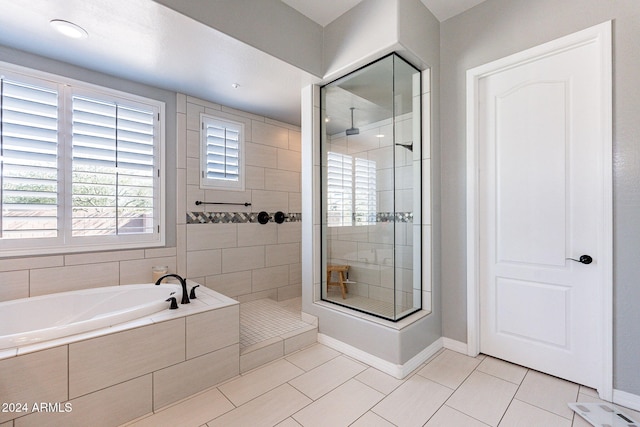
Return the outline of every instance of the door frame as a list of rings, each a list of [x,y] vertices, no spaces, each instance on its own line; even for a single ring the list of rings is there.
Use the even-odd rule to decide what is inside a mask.
[[[611,20],[603,23],[552,41],[468,70],[466,75],[467,91],[466,163],[467,185],[466,209],[467,219],[467,351],[470,356],[477,356],[480,351],[480,304],[479,261],[480,250],[479,231],[479,167],[478,160],[479,144],[478,125],[479,81],[484,77],[539,59],[586,44],[595,43],[598,47],[601,69],[601,97],[603,106],[601,120],[602,135],[600,148],[601,152],[602,179],[600,188],[596,189],[602,202],[603,210],[602,215],[603,221],[598,231],[598,262],[602,266],[601,288],[600,321],[601,329],[598,335],[603,340],[600,344],[602,365],[598,390],[600,397],[608,401],[612,401],[613,391],[613,202],[612,129],[612,51]]]

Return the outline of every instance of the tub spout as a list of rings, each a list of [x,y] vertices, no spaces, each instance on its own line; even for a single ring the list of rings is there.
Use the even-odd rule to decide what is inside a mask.
[[[179,280],[182,287],[182,297],[181,304],[188,304],[190,303],[187,289],[186,280],[180,276],[176,274],[166,274],[162,276],[156,281],[155,285],[159,285],[163,279],[167,278],[168,277],[173,277],[178,279]]]

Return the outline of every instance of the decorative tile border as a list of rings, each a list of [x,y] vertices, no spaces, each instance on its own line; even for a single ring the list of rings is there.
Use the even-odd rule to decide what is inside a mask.
[[[187,212],[186,217],[186,224],[202,224],[211,223],[215,224],[242,223],[258,223],[258,212]],[[288,213],[285,222],[300,222],[302,217],[301,213]],[[268,213],[271,217],[270,222],[274,222],[273,217],[275,213]]]
[[[376,216],[376,222],[402,222],[404,223],[413,222],[413,212],[379,212]]]
[[[258,212],[186,212],[186,224],[202,224],[211,223],[215,224],[244,223],[258,223]],[[396,222],[401,223],[408,223],[413,222],[413,212],[380,212],[376,214],[376,223]],[[288,213],[285,222],[300,222],[302,218],[302,213]],[[275,213],[268,213],[271,217],[269,222],[274,222],[273,217]]]

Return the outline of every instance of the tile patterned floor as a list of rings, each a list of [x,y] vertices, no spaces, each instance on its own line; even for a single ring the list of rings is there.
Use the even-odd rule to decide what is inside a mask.
[[[459,427],[514,426],[549,427],[589,427],[588,423],[568,409],[567,402],[598,402],[596,391],[566,381],[483,355],[473,358],[448,350],[441,351],[404,380],[398,380],[321,344],[314,345],[249,372],[133,423],[134,427],[159,426],[201,427],[230,426],[326,427],[352,426],[361,427],[393,426]],[[633,418],[640,421],[640,412],[619,408]]]
[[[271,338],[281,336],[297,329],[308,327],[310,325],[301,320],[301,298],[294,298],[294,299],[278,302],[268,299],[263,299],[241,303],[240,308],[240,348],[243,349],[259,342],[265,341]]]

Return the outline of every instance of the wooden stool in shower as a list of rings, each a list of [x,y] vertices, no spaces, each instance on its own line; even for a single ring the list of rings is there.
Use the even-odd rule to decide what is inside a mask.
[[[345,274],[349,269],[349,265],[327,265],[327,287],[334,286],[340,286],[342,294],[342,298],[346,300],[346,293],[348,293],[346,282]],[[337,273],[337,282],[331,282],[332,275],[332,271]]]

